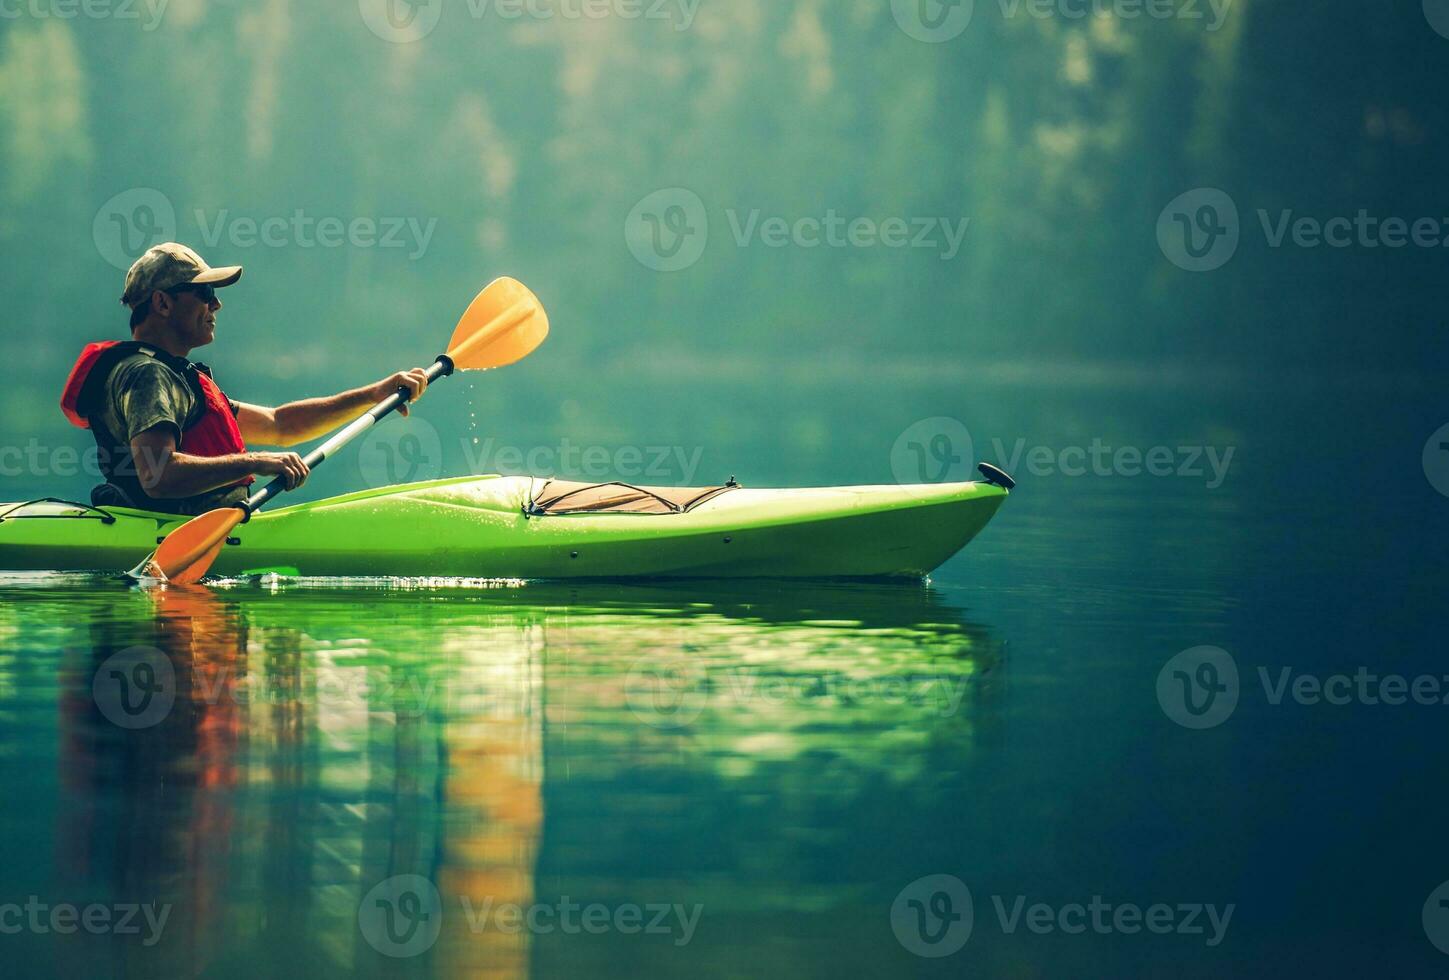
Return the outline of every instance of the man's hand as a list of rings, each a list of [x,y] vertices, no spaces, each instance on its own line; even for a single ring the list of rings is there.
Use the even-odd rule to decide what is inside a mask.
[[[303,485],[308,477],[310,470],[299,454],[290,452],[257,452],[250,454],[254,461],[255,473],[259,475],[279,476],[285,479],[287,490],[294,490]]]
[[[429,385],[425,369],[419,367],[406,371],[396,373],[373,385],[374,401],[380,401],[401,389],[406,389],[410,394],[409,401],[399,408],[399,413],[405,416],[409,414],[409,406],[420,398]]]

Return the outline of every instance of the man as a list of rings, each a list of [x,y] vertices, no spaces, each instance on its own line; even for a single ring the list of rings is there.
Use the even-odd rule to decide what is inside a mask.
[[[62,398],[62,410],[75,425],[93,430],[106,483],[92,490],[92,503],[190,515],[244,501],[256,476],[282,477],[290,490],[302,485],[310,471],[297,452],[250,452],[248,444],[289,447],[323,436],[402,387],[415,402],[429,384],[422,367],[394,374],[376,383],[329,397],[298,401],[274,409],[230,400],[218,389],[207,366],[189,361],[190,352],[214,340],[217,313],[223,307],[216,290],[235,284],[243,274],[240,266],[212,268],[189,247],[171,242],[149,249],[128,271],[121,302],[130,308],[131,341],[88,344],[73,369]]]

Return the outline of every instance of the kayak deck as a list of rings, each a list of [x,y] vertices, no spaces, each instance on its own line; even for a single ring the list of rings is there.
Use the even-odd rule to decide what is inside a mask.
[[[923,577],[966,545],[988,522],[1007,495],[1005,488],[985,483],[771,490],[739,488],[704,501],[686,512],[663,514],[615,513],[532,515],[525,510],[542,480],[528,477],[468,477],[372,490],[263,512],[235,530],[211,570],[221,576],[276,570],[311,576],[363,575],[543,579],[712,577]],[[155,549],[158,539],[187,519],[122,508],[93,509],[60,502],[27,506],[23,515],[0,519],[0,568],[125,571]]]

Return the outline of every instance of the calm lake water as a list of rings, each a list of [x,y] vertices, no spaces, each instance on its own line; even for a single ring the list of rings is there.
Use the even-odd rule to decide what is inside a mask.
[[[0,836],[0,947],[15,975],[158,976],[1122,976],[1415,975],[1441,966],[1449,929],[1431,895],[1449,876],[1442,781],[1449,705],[1372,703],[1387,687],[1333,687],[1348,703],[1315,700],[1311,682],[1360,673],[1444,680],[1444,558],[1449,502],[1426,481],[1419,454],[1440,420],[1418,402],[1326,382],[1290,398],[1248,385],[1180,398],[1160,388],[1101,408],[1090,391],[1040,391],[974,426],[976,458],[995,459],[991,438],[1061,449],[1100,437],[1115,444],[1236,447],[1229,473],[1212,489],[1206,476],[1067,475],[1018,460],[1019,488],[979,539],[925,584],[750,583],[618,584],[261,580],[146,591],[92,575],[0,575],[0,767],[8,790]],[[861,482],[890,477],[893,432],[840,434],[798,421],[772,454],[748,434],[713,444],[719,457],[754,458],[779,482]],[[932,412],[925,396],[901,410],[897,431]]]

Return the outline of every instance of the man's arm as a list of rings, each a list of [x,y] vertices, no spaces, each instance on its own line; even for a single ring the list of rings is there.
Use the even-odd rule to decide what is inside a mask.
[[[409,371],[396,373],[374,384],[327,397],[297,401],[275,408],[239,403],[237,418],[244,440],[249,443],[289,447],[319,438],[355,418],[400,388],[406,388],[410,393],[410,404],[420,397],[429,385],[423,368],[415,368]],[[400,410],[405,416],[408,412],[406,405]]]
[[[294,489],[306,481],[309,470],[299,455],[291,453],[250,452],[213,457],[203,457],[177,452],[175,435],[170,426],[159,426],[141,433],[131,440],[130,446],[138,480],[147,494],[154,499],[182,499],[233,485],[252,475],[282,476],[286,478],[288,489]]]

